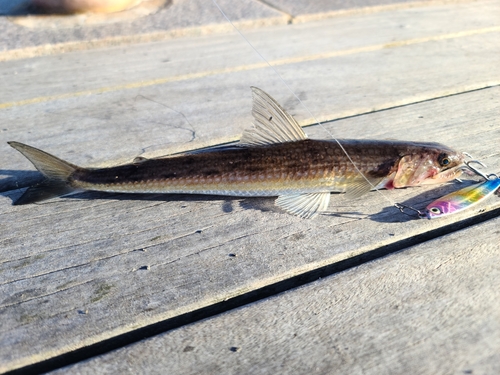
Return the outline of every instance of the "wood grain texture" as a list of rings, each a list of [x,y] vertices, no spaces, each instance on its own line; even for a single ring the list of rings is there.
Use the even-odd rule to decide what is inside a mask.
[[[139,372],[159,375],[166,369],[176,374],[276,374],[312,373],[317,374],[494,374],[500,372],[500,294],[494,281],[500,277],[498,262],[500,218],[440,238],[318,281],[312,284],[289,292],[156,337],[53,373],[98,374]]]
[[[242,203],[232,200],[180,197],[167,199],[163,196],[130,197],[130,196],[88,194],[27,206],[10,206],[9,195],[2,197],[2,224],[7,234],[3,239],[0,294],[6,297],[1,302],[1,317],[4,329],[1,334],[2,350],[2,363],[13,367],[39,360],[186,312],[194,310],[295,275],[453,222],[500,205],[496,198],[461,214],[433,222],[409,220],[374,193],[358,200],[346,201],[337,195],[332,198],[331,213],[312,221],[301,220],[275,210],[270,201],[250,200]],[[490,131],[488,139],[498,139],[498,129],[487,129],[487,125],[499,110],[493,103],[490,113],[486,109],[487,98],[495,88],[394,110],[394,116],[402,119],[417,118],[422,115],[429,120],[412,131],[445,134],[447,130],[436,130],[446,120],[437,114],[442,106],[469,114],[481,102],[482,116],[466,131],[446,141],[468,149],[497,170],[500,166],[495,158],[487,158],[493,147],[484,137]],[[449,186],[432,190],[428,188],[398,190],[384,195],[394,200],[422,208],[432,200],[457,187]],[[371,115],[364,118],[369,124]],[[11,192],[15,198],[20,192]],[[440,114],[449,118],[448,112]],[[235,259],[228,254],[238,254]],[[354,119],[344,120],[352,124]]]
[[[497,197],[467,212],[434,222],[408,220],[377,193],[351,202],[332,196],[331,213],[312,221],[297,219],[274,209],[271,201],[153,195],[134,197],[122,195],[88,193],[31,206],[13,207],[10,202],[22,193],[17,189],[38,178],[28,162],[6,145],[0,148],[2,174],[0,206],[0,371],[17,368],[235,296],[318,267],[449,224],[500,206]],[[57,56],[61,59],[40,58],[22,61],[20,79],[7,81],[9,94],[2,99],[15,103],[0,110],[0,141],[15,140],[32,144],[67,160],[87,167],[132,160],[146,146],[179,143],[177,150],[235,139],[250,122],[250,85],[260,85],[303,122],[309,118],[284,91],[268,90],[278,82],[273,73],[259,69],[231,71],[132,89],[74,95],[91,88],[114,87],[131,82],[205,71],[230,65],[241,51],[222,36],[176,41],[161,47],[180,51],[184,42],[187,55],[176,57],[176,67],[165,76],[158,67],[155,45],[137,46],[135,52],[151,53],[153,59],[119,60],[119,53],[135,57],[134,51],[107,50]],[[336,120],[340,115],[439,97],[413,105],[338,120],[325,125],[330,133],[343,138],[392,138],[404,140],[437,141],[467,152],[488,164],[488,172],[499,172],[498,151],[498,116],[500,87],[484,87],[498,78],[497,52],[499,32],[487,32],[447,39],[353,52],[349,55],[283,64],[280,70],[309,108],[321,118]],[[497,2],[485,2],[430,8],[419,16],[406,10],[368,15],[338,23],[310,23],[311,31],[306,34],[307,24],[266,30],[265,34],[293,38],[310,35],[293,45],[300,57],[323,49],[313,42],[332,32],[346,49],[363,46],[365,36],[380,35],[369,43],[386,44],[399,37],[404,19],[406,38],[431,37],[444,31],[452,33],[495,26]],[[457,187],[452,187],[405,189],[384,194],[388,199],[421,207]],[[273,58],[288,57],[288,44],[275,42],[266,48],[274,47]],[[309,127],[306,132],[317,139],[330,137],[321,127]],[[70,96],[23,104],[23,100],[64,93]],[[437,27],[435,21],[447,11],[455,22]],[[72,59],[88,59],[80,74],[71,67]],[[0,65],[9,74],[17,70],[7,62]],[[136,76],[135,67],[150,67],[154,68]],[[112,60],[120,62],[113,68],[122,73],[113,73]],[[243,59],[235,65],[256,63]],[[206,60],[198,57],[211,50]],[[442,97],[446,92],[460,95]],[[109,77],[94,67],[102,67]],[[471,87],[484,89],[466,92]]]
[[[145,151],[152,156],[236,140],[251,123],[251,85],[259,86],[273,96],[303,124],[314,123],[310,115],[290,94],[270,69],[262,69],[264,65],[247,45],[236,36],[221,35],[216,37],[179,39],[162,43],[67,54],[0,64],[6,89],[2,92],[0,141],[14,140],[36,146],[81,166],[106,166],[126,162]],[[497,83],[500,69],[496,61],[498,32],[461,36],[460,30],[488,30],[497,24],[498,2],[484,1],[479,8],[476,3],[434,7],[336,19],[251,32],[248,36],[270,61],[282,60],[278,70],[318,120],[330,120],[476,89]],[[26,168],[22,157],[12,159],[12,150],[6,146],[0,148],[0,160],[9,160],[8,170]],[[359,137],[365,134],[334,127],[333,135],[340,138]],[[371,127],[389,129],[387,137],[398,138],[393,129],[383,121]],[[455,35],[455,39],[438,41],[431,38],[442,34]],[[308,61],[310,57],[332,52],[334,56]],[[16,185],[4,185],[5,178],[0,175],[0,191]],[[410,45],[404,44],[421,37],[427,42]],[[443,26],[442,19],[454,19]],[[245,70],[257,64],[261,68]],[[272,40],[266,36],[270,31],[273,36]],[[330,137],[323,131],[321,138]]]
[[[0,61],[25,59],[45,55],[56,55],[67,52],[111,47],[150,42],[184,36],[197,36],[231,31],[232,28],[214,5],[203,0],[143,0],[140,5],[126,11],[105,15],[93,13],[72,15],[63,17],[59,15],[33,14],[27,17],[8,17],[4,16],[0,18]],[[267,25],[286,24],[290,17],[259,1],[251,0],[243,0],[236,3],[226,0],[218,0],[219,4],[223,7],[228,15],[239,27],[254,28]],[[0,14],[4,15],[15,12],[15,8],[22,13],[22,8],[29,0],[1,0],[0,5]]]

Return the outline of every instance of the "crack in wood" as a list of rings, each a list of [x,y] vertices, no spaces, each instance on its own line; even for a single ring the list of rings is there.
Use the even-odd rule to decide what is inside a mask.
[[[62,288],[50,293],[47,293],[42,295],[38,295],[32,298],[28,298],[8,304],[0,305],[0,308],[6,308],[37,300],[45,298],[49,296],[55,295],[80,286],[93,282],[95,280],[88,280],[88,281],[77,283],[71,283],[71,286],[66,287]],[[61,314],[61,312],[59,312],[55,315]],[[20,296],[22,299],[22,294]],[[15,296],[10,296],[13,297]]]

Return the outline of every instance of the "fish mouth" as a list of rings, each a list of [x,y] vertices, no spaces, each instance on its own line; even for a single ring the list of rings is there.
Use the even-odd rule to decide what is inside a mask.
[[[463,165],[459,165],[445,170],[438,173],[432,176],[430,176],[421,181],[420,184],[421,185],[437,184],[451,181],[458,178],[466,171],[467,167]]]

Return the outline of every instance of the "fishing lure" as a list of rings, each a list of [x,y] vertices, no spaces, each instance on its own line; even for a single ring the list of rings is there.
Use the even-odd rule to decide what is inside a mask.
[[[252,87],[254,127],[245,131],[237,147],[215,148],[202,152],[188,153],[155,159],[140,158],[129,164],[114,167],[95,169],[79,167],[33,147],[16,142],[8,143],[27,157],[46,178],[44,182],[29,188],[14,204],[32,203],[82,190],[133,193],[174,193],[237,196],[278,196],[276,204],[290,213],[305,218],[310,218],[327,209],[331,192],[344,192],[350,197],[357,197],[372,190],[384,188],[391,189],[450,181],[462,173],[464,154],[439,143],[375,140],[317,140],[309,139],[294,118],[270,96],[260,89]]]
[[[484,182],[466,187],[446,195],[436,200],[427,206],[425,212],[424,216],[430,219],[441,217],[460,212],[477,204],[492,195],[500,189],[500,179],[498,175],[494,174],[487,175],[473,167],[470,164],[474,162],[482,165],[482,163],[475,161],[464,162],[473,171],[487,180]]]

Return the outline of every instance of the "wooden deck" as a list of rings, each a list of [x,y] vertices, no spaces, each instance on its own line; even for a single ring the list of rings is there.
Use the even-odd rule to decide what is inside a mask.
[[[495,197],[466,212],[438,220],[412,220],[390,205],[398,201],[421,209],[438,197],[458,188],[458,184],[372,193],[354,200],[332,195],[329,212],[313,220],[302,220],[275,209],[272,199],[230,199],[215,197],[83,193],[34,205],[11,206],[27,186],[41,177],[26,159],[5,143],[14,140],[32,145],[79,165],[97,167],[130,161],[137,155],[155,156],[235,141],[251,123],[251,85],[269,92],[303,124],[308,135],[315,138],[361,138],[436,141],[467,152],[487,164],[486,172],[500,172],[499,144],[500,82],[500,2],[494,1],[393,2],[389,5],[349,9],[302,9],[296,1],[246,1],[228,13],[262,55],[266,57],[323,127],[318,126],[275,74],[212,8],[198,24],[185,12],[203,8],[208,2],[180,1],[144,19],[173,20],[163,31],[147,29],[133,35],[134,21],[79,26],[81,34],[28,27],[23,19],[0,18],[5,35],[20,34],[20,42],[4,41],[0,57],[0,161],[0,373],[95,373],[250,374],[260,373],[439,374],[491,374],[500,373],[500,294],[495,282],[498,276],[500,198]],[[110,34],[97,38],[99,27],[107,28]],[[40,33],[50,42],[49,47],[36,40]],[[219,1],[225,9],[233,2]]]

